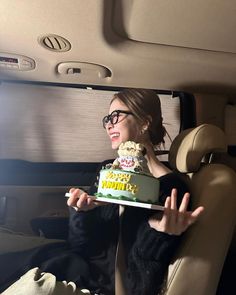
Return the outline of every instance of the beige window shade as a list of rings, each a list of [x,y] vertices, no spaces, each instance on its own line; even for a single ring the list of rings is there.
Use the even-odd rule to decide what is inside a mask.
[[[34,85],[11,84],[3,83],[0,88],[0,159],[18,159],[36,162],[99,162],[106,159],[114,158],[116,154],[110,147],[110,142],[105,131],[102,127],[101,118],[108,113],[110,99],[111,99],[114,92],[110,91]],[[163,111],[164,122],[169,134],[172,139],[179,133],[179,99],[172,99],[167,95],[160,95],[161,99]],[[170,142],[167,138],[165,148],[169,148]]]

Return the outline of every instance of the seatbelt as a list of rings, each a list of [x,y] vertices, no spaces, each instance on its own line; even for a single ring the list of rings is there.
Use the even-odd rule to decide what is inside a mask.
[[[124,278],[126,268],[125,261],[124,253],[122,239],[122,231],[121,233],[123,215],[124,215],[125,206],[121,205],[119,205],[119,225],[120,223],[119,237],[116,254],[115,271],[115,295],[126,295]]]

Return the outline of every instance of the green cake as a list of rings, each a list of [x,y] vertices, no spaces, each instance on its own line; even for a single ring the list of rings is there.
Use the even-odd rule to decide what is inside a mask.
[[[144,148],[141,144],[129,141],[121,144],[118,151],[119,157],[110,165],[100,171],[98,188],[96,196],[99,197],[124,200],[129,201],[142,202],[154,204],[158,202],[160,184],[158,179],[152,176],[148,168],[146,160],[143,154]]]
[[[110,169],[104,169],[100,171],[100,174],[98,186],[98,190],[96,196],[119,199],[124,200],[141,202],[150,203],[157,203],[159,194],[159,180],[152,176],[146,175],[139,173],[133,172],[117,169],[116,170]]]

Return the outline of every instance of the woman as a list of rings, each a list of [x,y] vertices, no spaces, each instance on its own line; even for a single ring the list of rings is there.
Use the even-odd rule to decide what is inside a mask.
[[[186,186],[181,179],[158,160],[155,154],[154,147],[158,147],[163,142],[167,131],[163,128],[160,100],[153,90],[128,89],[115,94],[110,104],[109,114],[103,118],[103,125],[111,141],[112,149],[117,149],[121,143],[130,140],[144,144],[147,152],[146,156],[148,167],[152,174],[160,180],[160,198],[165,207],[164,215],[157,214],[151,210],[147,210],[130,207],[126,207],[123,218],[122,239],[124,244],[127,275],[126,288],[128,294],[146,295],[157,294],[172,254],[178,245],[180,236],[199,216],[203,210],[202,206],[191,212],[187,211],[189,196]],[[113,294],[114,286],[114,264],[115,252],[118,234],[118,209],[117,205],[98,206],[87,194],[77,189],[71,189],[72,196],[68,200],[68,205],[77,208],[71,210],[70,236],[69,240],[72,248],[77,249],[81,246],[81,252],[86,251],[93,269],[97,269],[94,280],[103,282],[101,287],[105,294]],[[79,237],[84,235],[88,238],[82,243]],[[88,218],[88,226],[81,221]],[[177,202],[180,206],[177,210]],[[76,210],[81,212],[77,214]]]
[[[157,159],[154,148],[159,146],[164,140],[166,132],[163,126],[160,101],[157,95],[152,90],[128,89],[115,94],[110,105],[109,114],[103,118],[103,125],[111,141],[112,149],[117,149],[122,142],[130,140],[144,144],[147,152],[146,156],[148,167],[151,173],[160,180],[160,199],[165,207],[164,213],[133,207],[126,207],[122,219],[122,226],[119,228],[119,206],[114,204],[103,204],[95,202],[90,197],[96,190],[95,186],[91,187],[89,194],[75,188],[70,189],[71,197],[67,200],[70,207],[70,216],[68,244],[52,244],[26,251],[20,256],[21,265],[16,267],[17,271],[11,272],[11,280],[5,281],[5,287],[18,276],[33,267],[40,267],[41,271],[53,273],[59,281],[68,280],[75,282],[80,287],[85,287],[93,293],[111,295],[115,293],[115,259],[119,233],[121,232],[124,251],[125,274],[126,280],[124,284],[126,294],[145,295],[157,294],[161,287],[166,270],[173,254],[178,246],[181,235],[199,216],[203,210],[202,206],[192,212],[187,210],[189,203],[189,194],[184,182]],[[20,255],[16,253],[5,258],[5,262],[10,257],[13,262]]]

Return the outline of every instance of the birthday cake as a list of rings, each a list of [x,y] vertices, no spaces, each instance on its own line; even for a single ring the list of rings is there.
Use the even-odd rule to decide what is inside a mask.
[[[151,175],[147,165],[147,162],[144,156],[145,152],[144,145],[130,141],[128,141],[119,145],[118,156],[113,163],[106,166],[100,171],[98,187],[96,195],[98,197],[103,197],[115,199],[148,203],[154,204],[158,202],[159,192],[159,180]]]

